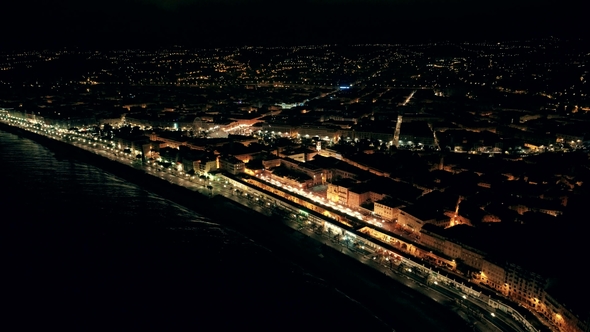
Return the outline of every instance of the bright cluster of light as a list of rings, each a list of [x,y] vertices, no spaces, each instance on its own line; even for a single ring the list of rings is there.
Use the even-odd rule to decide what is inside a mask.
[[[257,175],[257,177],[266,182],[288,191],[302,196],[322,205],[344,213],[350,216],[358,219],[364,222],[376,225],[380,227],[384,226],[380,223],[378,223],[376,218],[371,219],[367,217],[362,215],[360,212],[351,210],[349,207],[345,207],[339,204],[320,196],[315,195],[300,188],[290,186],[282,183],[264,175]]]

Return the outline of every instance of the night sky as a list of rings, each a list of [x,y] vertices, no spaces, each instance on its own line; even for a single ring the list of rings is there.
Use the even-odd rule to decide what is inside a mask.
[[[281,45],[328,43],[375,43],[420,42],[446,40],[508,40],[552,35],[581,37],[588,28],[581,2],[544,0],[345,0],[89,0],[82,1],[68,0],[55,1],[47,0],[7,0],[0,5],[3,23],[0,47],[121,46],[160,46],[176,44],[202,46]]]

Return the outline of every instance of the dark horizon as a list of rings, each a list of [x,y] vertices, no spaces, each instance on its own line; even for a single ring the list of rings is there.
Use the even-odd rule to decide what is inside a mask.
[[[509,40],[555,36],[565,38],[585,37],[582,16],[583,10],[568,1],[534,1],[524,0],[471,3],[465,0],[443,1],[434,2],[430,1],[376,0],[366,3],[359,0],[322,0],[276,4],[265,0],[249,2],[236,0],[216,1],[179,0],[175,1],[150,0],[142,2],[128,0],[78,3],[68,0],[55,4],[31,0],[2,6],[7,33],[0,39],[1,48],[46,48],[70,46],[87,47],[136,47],[182,45],[200,47],[241,46],[245,45],[278,46],[322,44],[391,43],[414,43],[442,41],[479,41]]]

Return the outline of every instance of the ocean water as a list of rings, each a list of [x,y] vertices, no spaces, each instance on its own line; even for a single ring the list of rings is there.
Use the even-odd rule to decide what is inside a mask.
[[[0,237],[2,245],[3,300],[7,305],[3,313],[15,330],[52,329],[84,331],[91,330],[199,330],[232,331],[236,330],[291,331],[306,329],[353,330],[361,328],[368,331],[391,330],[359,304],[329,284],[242,235],[217,223],[98,168],[52,150],[29,139],[0,131]]]

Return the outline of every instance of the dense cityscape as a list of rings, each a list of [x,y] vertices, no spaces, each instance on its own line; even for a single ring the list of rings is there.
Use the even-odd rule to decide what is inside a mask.
[[[222,195],[256,212],[279,219],[320,242],[348,249],[358,260],[426,285],[449,297],[471,301],[473,309],[492,318],[505,315],[491,330],[540,331],[590,331],[590,308],[585,300],[590,290],[582,275],[585,234],[584,219],[590,179],[590,87],[587,83],[590,50],[585,42],[552,37],[519,41],[404,44],[318,45],[290,47],[264,47],[188,48],[177,46],[160,49],[93,50],[72,48],[34,51],[5,51],[0,54],[0,121],[80,147],[207,196]]]

